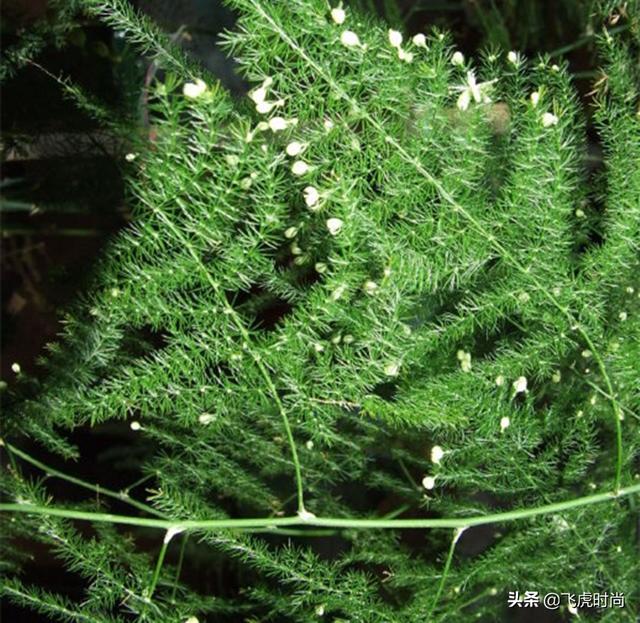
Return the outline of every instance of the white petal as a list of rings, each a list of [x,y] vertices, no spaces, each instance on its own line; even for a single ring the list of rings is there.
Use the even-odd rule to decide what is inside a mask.
[[[452,55],[451,62],[454,66],[459,66],[463,65],[464,61],[464,56],[461,52],[457,51]]]
[[[285,119],[281,117],[277,116],[271,119],[268,123],[270,129],[274,132],[281,131],[287,128],[287,123]]]
[[[187,97],[192,99],[200,97],[206,90],[206,83],[200,79],[196,79],[196,82],[187,82],[183,87],[183,94]]]
[[[346,18],[346,14],[344,10],[340,7],[331,10],[331,16],[334,22],[339,25],[343,24]]]
[[[423,33],[419,33],[414,36],[412,40],[414,44],[418,47],[421,47],[426,48],[427,46],[426,41],[426,37]]]
[[[315,187],[311,186],[307,186],[304,190],[304,196],[306,205],[310,208],[314,207],[318,203],[319,199],[319,192]]]
[[[341,219],[333,217],[335,218],[330,218],[326,221],[326,225],[331,235],[335,236],[339,233],[343,226],[343,222]]]
[[[340,39],[342,44],[347,47],[354,47],[360,45],[360,41],[358,36],[355,32],[347,30],[342,33]]]
[[[402,34],[398,30],[389,29],[388,34],[389,42],[392,47],[398,47],[402,44],[403,38]]]
[[[461,93],[457,101],[457,106],[460,110],[465,111],[468,109],[471,99],[471,93],[469,88],[465,88]]]
[[[305,162],[301,160],[296,160],[293,164],[291,169],[293,174],[297,176],[301,176],[305,174],[309,171],[309,165]]]

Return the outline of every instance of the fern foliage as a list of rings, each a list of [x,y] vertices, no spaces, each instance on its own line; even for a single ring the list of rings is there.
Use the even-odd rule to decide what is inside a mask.
[[[223,41],[253,89],[239,101],[190,64],[122,0],[83,0],[83,9],[125,32],[168,71],[150,87],[150,136],[132,137],[128,184],[135,222],[109,244],[85,299],[66,317],[63,339],[47,355],[41,380],[23,379],[7,413],[4,436],[11,460],[4,478],[6,535],[42,541],[85,588],[84,597],[74,602],[19,580],[20,557],[6,562],[4,596],[59,621],[407,621],[507,621],[507,591],[625,592],[627,607],[590,613],[599,621],[634,621],[640,604],[640,570],[636,539],[640,395],[640,138],[638,43],[631,28],[625,36],[599,35],[602,69],[594,116],[604,149],[604,167],[596,179],[586,171],[587,125],[566,65],[502,50],[467,60],[443,31],[409,37],[366,15],[317,0],[229,0],[240,20]],[[47,494],[47,483],[26,477],[20,447],[23,435],[70,460],[82,454],[69,435],[81,426],[98,429],[108,423],[142,447],[148,499],[115,492],[71,508]],[[233,594],[201,593],[183,577],[187,566],[223,568],[238,586]],[[111,502],[129,513],[130,529],[110,525]],[[158,536],[155,560],[138,539]],[[481,529],[486,537],[481,553],[471,551]],[[628,21],[635,25],[637,4],[627,3]],[[94,519],[92,531],[73,519]],[[151,530],[169,526],[165,540]],[[242,527],[239,518],[265,518]],[[369,519],[387,520],[379,530]]]

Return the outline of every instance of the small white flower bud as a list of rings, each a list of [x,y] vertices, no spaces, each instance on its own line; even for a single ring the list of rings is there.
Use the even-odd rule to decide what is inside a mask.
[[[15,362],[11,364],[11,370],[16,374],[20,374],[21,372],[21,367],[19,363]]]
[[[499,387],[504,385],[505,381],[505,379],[503,375],[498,375],[495,380],[495,384]]]
[[[329,218],[326,222],[327,229],[328,229],[330,234],[334,236],[339,233],[343,226],[343,222],[341,219],[333,217],[335,218]]]
[[[505,416],[501,418],[500,423],[501,432],[507,429],[510,425],[510,418],[506,416]]]
[[[294,157],[300,154],[304,150],[304,146],[300,142],[296,141],[291,141],[286,147],[286,152],[288,156]]]
[[[138,421],[132,421],[130,424],[130,426],[131,430],[136,431],[137,431],[141,430],[142,426],[141,425]]]
[[[388,33],[388,37],[390,45],[397,48],[402,44],[403,38],[402,34],[398,31],[393,29],[389,29]]]
[[[358,35],[354,32],[349,30],[345,30],[341,35],[340,39],[342,44],[347,47],[352,47],[361,46],[360,41]]]
[[[310,208],[313,208],[318,203],[319,199],[319,193],[317,189],[312,186],[307,186],[303,192],[306,205]]]
[[[373,281],[368,280],[370,281],[366,281],[363,287],[364,290],[367,294],[372,295],[377,291],[378,287],[378,285]]]
[[[435,485],[435,477],[431,476],[425,476],[422,480],[422,485],[426,490],[430,490],[434,489]]]
[[[287,123],[285,119],[281,117],[277,116],[269,120],[268,124],[270,129],[274,132],[285,130],[287,127]]]
[[[266,88],[263,86],[256,89],[249,94],[249,98],[250,97],[254,103],[258,104],[266,100],[267,92]]]
[[[507,56],[509,62],[513,64],[513,65],[517,65],[519,61],[519,57],[518,53],[514,51],[510,51]]]
[[[317,263],[316,263],[314,267],[316,271],[320,274],[322,274],[327,271],[327,266],[325,263],[319,262]]]
[[[128,162],[132,162],[137,158],[137,154],[133,153],[127,153],[125,156],[125,160]]]
[[[626,321],[628,317],[627,312],[623,311],[621,311],[618,316],[621,321]]]
[[[458,109],[462,111],[466,111],[470,105],[472,92],[468,89],[464,89],[460,94],[457,101],[457,105]]]
[[[531,93],[530,98],[532,106],[535,107],[538,105],[540,98],[540,93],[537,91],[535,91]]]
[[[431,462],[435,464],[439,464],[444,456],[444,450],[438,445],[432,447],[430,455]]]
[[[195,616],[190,616],[189,618],[184,621],[184,623],[199,623],[199,619]]]
[[[548,127],[555,126],[558,122],[558,118],[555,114],[548,112],[547,112],[542,115],[542,124],[544,127]]]
[[[207,425],[213,422],[216,418],[217,417],[213,414],[209,413],[203,413],[199,415],[198,419],[199,423],[203,425]]]
[[[298,232],[298,228],[294,226],[291,226],[285,230],[284,235],[286,238],[290,239],[294,238],[297,234]]]
[[[454,66],[460,66],[464,64],[464,56],[460,51],[457,51],[452,55],[451,62]]]
[[[301,176],[306,174],[309,170],[309,165],[305,162],[301,160],[296,160],[293,164],[291,168],[292,173],[297,176]]]
[[[312,440],[308,440],[305,445],[307,449],[311,451],[314,447],[314,443]]]
[[[325,609],[324,605],[320,604],[322,605],[318,605],[315,610],[315,614],[320,617],[324,615],[325,611]]]
[[[400,364],[397,362],[392,362],[387,364],[384,368],[384,372],[386,376],[393,377],[398,376],[400,367]]]
[[[183,89],[183,96],[194,99],[199,97],[205,92],[207,88],[206,83],[202,80],[198,78],[193,82],[188,82],[184,84]]]
[[[407,52],[401,48],[398,48],[398,57],[402,60],[408,63],[412,63],[414,58],[414,57],[413,53],[409,52]]]
[[[528,383],[526,377],[522,376],[513,382],[513,387],[516,394],[523,393],[527,392],[527,387]]]
[[[331,17],[334,22],[339,25],[343,24],[346,18],[346,14],[342,6],[337,7],[331,10]]]
[[[423,33],[419,33],[414,36],[412,40],[414,44],[418,47],[421,47],[426,48],[427,46],[426,41],[426,37]]]

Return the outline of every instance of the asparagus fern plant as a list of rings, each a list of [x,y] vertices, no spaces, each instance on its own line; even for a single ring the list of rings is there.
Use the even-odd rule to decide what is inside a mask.
[[[624,592],[626,607],[592,611],[598,621],[635,621],[640,601],[637,516],[640,392],[640,128],[637,30],[598,37],[603,70],[594,112],[606,162],[597,179],[587,174],[585,119],[566,66],[502,50],[467,60],[442,31],[408,37],[368,16],[318,0],[229,0],[240,20],[223,41],[252,87],[247,97],[235,101],[209,76],[203,75],[123,0],[83,0],[84,9],[122,31],[167,70],[149,94],[150,131],[133,142],[126,159],[134,222],[106,250],[85,299],[66,315],[63,339],[49,350],[41,380],[22,379],[7,412],[3,441],[8,459],[4,477],[4,597],[60,621],[256,621],[449,622],[508,620],[507,592]],[[99,429],[107,422],[136,439],[145,486],[116,492],[75,477],[72,460],[82,455],[70,434],[81,426]],[[19,538],[42,542],[85,589],[75,601],[20,580]],[[48,492],[48,481],[25,476],[26,465],[95,493],[80,504],[57,499]],[[22,449],[25,436],[69,460],[67,470],[56,470]],[[227,577],[224,590],[194,579],[189,569],[217,569]],[[478,554],[469,547],[482,529],[485,543]],[[637,3],[627,3],[627,19],[637,25]]]

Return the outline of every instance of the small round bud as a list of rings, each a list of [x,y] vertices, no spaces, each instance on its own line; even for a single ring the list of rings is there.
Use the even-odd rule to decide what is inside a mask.
[[[390,45],[397,48],[402,44],[403,38],[402,34],[398,31],[393,29],[389,29],[388,33],[388,37]]]
[[[202,80],[198,78],[193,82],[188,82],[184,84],[183,89],[183,96],[193,99],[197,98],[204,94],[207,88],[206,83]]]
[[[138,421],[132,421],[130,424],[130,426],[131,430],[136,431],[137,431],[141,430],[142,426],[141,425]]]
[[[341,35],[340,40],[343,45],[347,47],[355,47],[361,45],[358,35],[354,32],[349,30],[345,30]]]
[[[339,233],[343,226],[343,222],[341,219],[333,217],[335,218],[329,218],[326,222],[327,229],[328,229],[330,234],[334,236]]]
[[[414,45],[425,48],[427,47],[425,35],[421,33],[417,33],[412,39]]]
[[[309,170],[309,165],[305,162],[301,160],[298,160],[293,163],[291,170],[294,175],[299,176],[305,175]]]
[[[464,56],[460,51],[457,51],[452,55],[451,62],[454,66],[460,66],[464,64]]]
[[[557,125],[559,119],[554,113],[547,112],[542,115],[542,125],[545,127],[549,127]]]
[[[510,418],[506,416],[505,416],[501,418],[500,423],[501,432],[507,429],[510,425]]]
[[[444,456],[444,450],[438,445],[432,447],[430,455],[431,462],[435,464],[439,464]]]
[[[435,485],[435,477],[431,476],[425,476],[422,480],[422,485],[425,489],[430,490],[434,489]]]
[[[340,6],[331,10],[331,17],[334,22],[339,25],[343,24],[346,18],[346,14],[343,8]]]
[[[300,142],[296,141],[291,141],[286,147],[286,152],[288,156],[294,157],[300,154],[304,150],[304,146]]]
[[[392,362],[385,365],[384,369],[384,373],[386,376],[393,377],[398,376],[400,367],[400,364],[397,362]]]
[[[523,393],[527,392],[527,388],[528,384],[526,377],[522,376],[513,382],[513,387],[516,394]]]

